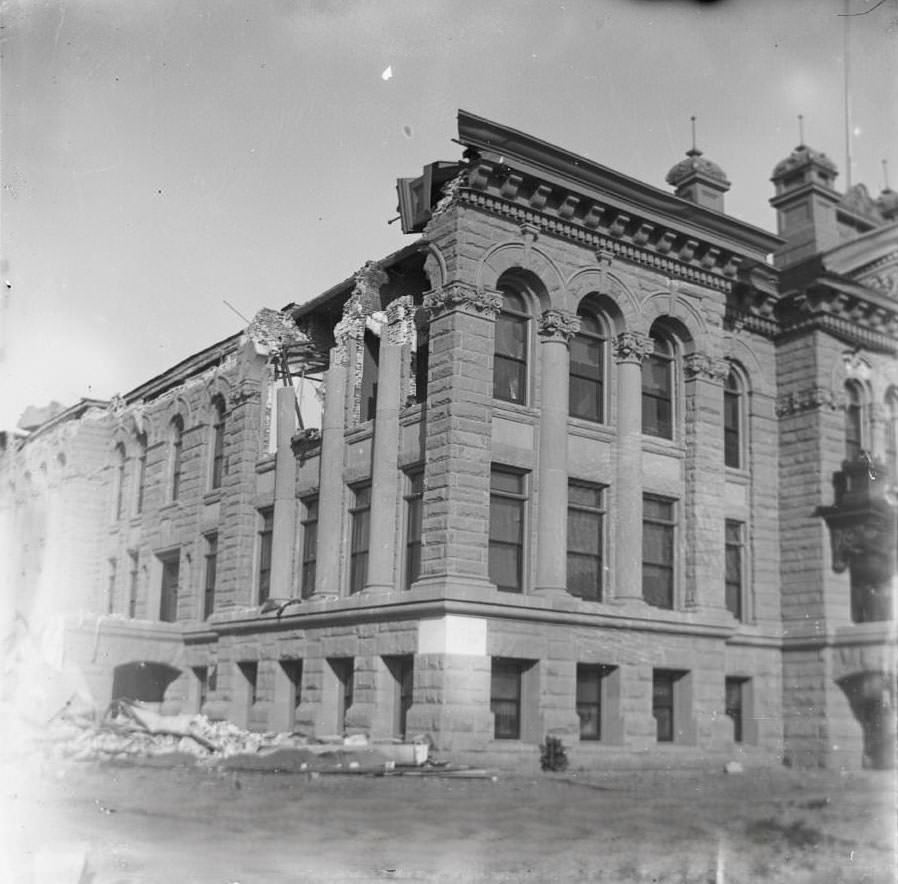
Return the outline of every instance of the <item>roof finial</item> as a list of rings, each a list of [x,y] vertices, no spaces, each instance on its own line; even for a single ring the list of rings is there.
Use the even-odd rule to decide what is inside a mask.
[[[883,173],[884,191],[889,191],[890,189],[888,175],[888,161],[884,158],[882,161]]]
[[[797,116],[799,128],[799,143],[798,147],[801,148],[805,146],[804,135],[804,117],[802,113]]]
[[[699,156],[703,153],[697,148],[696,137],[696,116],[692,115],[690,118],[691,122],[692,138],[692,147],[687,153],[688,156]]]

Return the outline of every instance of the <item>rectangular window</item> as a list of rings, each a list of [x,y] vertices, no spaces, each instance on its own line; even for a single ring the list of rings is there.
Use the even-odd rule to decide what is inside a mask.
[[[271,563],[272,557],[273,509],[269,508],[260,511],[261,525],[258,535],[258,572],[257,576],[258,596],[258,604],[264,603],[270,596]]]
[[[567,587],[571,594],[590,601],[602,601],[603,543],[604,521],[603,490],[601,486],[578,482],[570,482],[568,489],[567,536]]]
[[[204,598],[203,607],[203,619],[207,619],[214,611],[217,567],[218,533],[209,533],[205,538]]]
[[[117,579],[117,560],[111,557],[108,561],[107,609],[108,614],[114,613],[115,609],[116,577]]]
[[[136,618],[136,610],[138,593],[139,573],[139,551],[129,551],[129,561],[130,565],[129,578],[128,617],[132,619]]]
[[[296,712],[302,701],[302,690],[303,660],[282,660],[280,664],[287,678],[290,687],[288,700],[289,708],[289,723],[291,728],[295,727],[296,719]]]
[[[354,660],[351,656],[344,658],[330,658],[328,661],[337,681],[336,725],[338,734],[345,730],[345,720],[346,714],[353,704]]]
[[[522,662],[495,657],[492,661],[490,710],[494,716],[494,738],[516,740],[521,738],[521,714]]]
[[[656,722],[656,738],[658,742],[674,742],[675,684],[680,674],[663,670],[654,670],[653,677],[652,712]]]
[[[350,594],[355,593],[363,589],[367,581],[368,560],[370,528],[371,484],[366,484],[353,488],[353,503],[350,512]]]
[[[602,731],[601,727],[602,711],[603,680],[610,671],[610,666],[578,664],[576,678],[576,708],[580,723],[580,739],[586,741],[598,741],[602,739]]]
[[[493,466],[491,473],[490,500],[489,566],[489,578],[502,591],[523,592],[524,522],[526,499],[526,481],[523,473]]]
[[[426,403],[428,385],[429,353],[429,345],[428,328],[417,328],[417,335],[416,348],[412,356],[412,370],[415,381],[415,403]]]
[[[494,361],[493,394],[496,399],[524,404],[527,400],[529,317],[526,302],[521,294],[508,286],[499,286],[503,296],[503,305],[494,325]]]
[[[743,742],[743,734],[744,686],[747,679],[737,678],[725,678],[725,713],[733,721],[734,742],[739,743]]]
[[[159,619],[164,622],[175,622],[177,618],[179,583],[180,556],[179,551],[162,557],[162,579],[160,599],[160,614]]]
[[[403,655],[401,656],[385,657],[384,660],[394,680],[395,690],[393,709],[393,736],[404,740],[407,733],[407,714],[412,705],[413,697],[414,668],[412,655]]]
[[[675,545],[675,501],[651,495],[643,495],[643,547],[642,568],[643,596],[646,602],[659,608],[672,609],[674,605]]]
[[[238,666],[245,680],[247,701],[249,706],[255,705],[259,701],[258,686],[258,661],[245,661],[239,663]]]
[[[725,520],[725,596],[726,608],[738,620],[743,620],[744,564],[744,525],[741,521]]]
[[[314,593],[315,588],[318,536],[318,496],[303,499],[304,516],[302,522],[303,540],[301,570],[301,586],[302,598],[306,599],[311,597]]]
[[[197,713],[201,714],[208,698],[209,687],[208,668],[204,666],[193,667],[193,671],[197,685]]]
[[[569,412],[571,416],[595,422],[603,422],[604,386],[604,340],[599,336],[600,326],[593,315],[580,313],[581,331],[571,339],[570,347],[569,394]]]
[[[423,505],[424,477],[423,471],[419,470],[408,474],[408,491],[405,496],[406,520],[405,518],[406,533],[404,580],[405,588],[409,588],[418,578],[421,572],[421,560]]]

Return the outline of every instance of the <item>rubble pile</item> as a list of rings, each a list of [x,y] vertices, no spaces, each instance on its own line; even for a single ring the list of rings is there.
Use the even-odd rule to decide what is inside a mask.
[[[363,735],[317,739],[297,733],[254,733],[227,721],[211,720],[200,714],[163,715],[138,701],[117,700],[99,720],[91,713],[67,708],[54,718],[41,740],[54,758],[80,761],[140,761],[146,759],[166,760],[172,763],[191,763],[236,770],[303,771],[392,771],[396,765],[422,765],[427,761],[428,743],[422,740],[411,743],[371,742]]]

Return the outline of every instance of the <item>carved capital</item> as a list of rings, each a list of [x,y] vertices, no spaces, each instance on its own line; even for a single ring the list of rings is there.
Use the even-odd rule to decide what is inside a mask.
[[[726,360],[718,359],[702,353],[692,353],[684,357],[684,373],[687,379],[701,378],[717,382],[723,382],[729,374],[730,366]]]
[[[775,414],[780,417],[797,414],[822,408],[837,410],[840,406],[839,398],[831,389],[820,387],[813,387],[778,397],[775,406]]]
[[[639,332],[628,331],[620,333],[614,340],[614,350],[616,362],[628,362],[641,364],[644,359],[653,353],[654,345],[649,336]]]
[[[457,282],[452,282],[440,289],[426,294],[424,298],[424,307],[429,310],[433,317],[456,310],[478,315],[484,318],[494,320],[502,307],[502,297],[500,293],[483,289],[478,289],[468,284]]]
[[[573,312],[551,308],[541,314],[538,325],[539,334],[548,341],[560,341],[567,344],[580,329],[581,321]]]

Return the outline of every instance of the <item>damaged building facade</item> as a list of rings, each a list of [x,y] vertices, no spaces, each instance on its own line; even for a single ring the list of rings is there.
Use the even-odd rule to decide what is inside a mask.
[[[58,655],[78,669],[101,704],[152,672],[163,711],[200,711],[253,729],[430,737],[438,753],[463,761],[532,764],[546,735],[559,736],[576,765],[699,763],[715,757],[827,766],[889,765],[894,752],[895,654],[894,612],[896,435],[898,431],[898,195],[835,189],[836,168],[826,156],[801,145],[773,171],[778,237],[725,215],[726,174],[694,149],[670,171],[668,193],[509,128],[459,112],[460,162],[430,164],[419,178],[399,180],[401,222],[410,244],[309,301],[259,313],[250,326],[109,403],[84,401],[6,442],[2,515],[14,541],[9,566],[23,630],[65,615]]]

